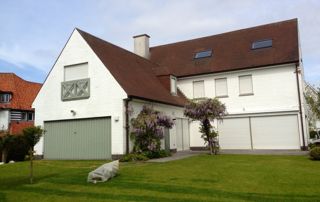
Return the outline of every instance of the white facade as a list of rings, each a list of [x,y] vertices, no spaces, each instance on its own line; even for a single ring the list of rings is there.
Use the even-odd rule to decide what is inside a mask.
[[[227,118],[230,117],[267,116],[274,115],[290,115],[294,114],[297,120],[299,121],[291,122],[298,131],[298,138],[294,138],[294,144],[302,145],[303,140],[299,112],[299,99],[296,75],[296,68],[295,64],[289,64],[285,65],[273,66],[262,68],[252,69],[197,76],[181,78],[178,79],[178,86],[187,97],[192,99],[194,95],[193,91],[194,87],[193,84],[198,81],[204,81],[204,91],[205,97],[211,98],[215,97],[216,90],[215,81],[225,77],[227,81],[227,95],[218,99],[223,103],[225,103],[228,114]],[[190,132],[191,136],[190,143],[191,147],[203,147],[204,143],[199,134],[199,123],[194,122],[190,124]],[[252,82],[253,94],[242,96],[240,93],[239,78],[245,75],[252,75]],[[239,143],[238,149],[251,149],[250,141],[249,140]],[[247,134],[250,130],[247,128],[243,128],[243,132],[239,131],[239,134],[243,133],[243,135]],[[241,120],[239,119],[232,125],[241,124]],[[292,149],[293,145],[288,145],[287,149]],[[213,126],[218,127],[217,122],[215,122]],[[237,138],[232,140],[236,142]],[[231,137],[228,141],[232,141]],[[298,149],[295,145],[294,149]]]
[[[124,99],[128,98],[126,93],[104,65],[77,31],[75,30],[69,40],[48,76],[33,104],[36,113],[35,120],[35,125],[39,125],[43,127],[45,121],[62,120],[103,117],[111,117],[111,146],[113,155],[125,154],[126,150],[125,113],[125,104]],[[61,101],[61,82],[76,79],[81,79],[86,74],[90,80],[90,98],[84,99],[65,101]],[[133,100],[129,102],[129,108],[133,110],[129,120],[137,115],[141,110],[143,105],[151,105],[156,110],[160,111],[173,118],[183,118],[183,108],[174,106],[138,100]],[[170,132],[170,149],[176,149],[175,131],[174,127]],[[36,154],[43,154],[43,139],[35,146]],[[77,64],[81,64],[78,72],[72,68]]]
[[[108,70],[77,31],[75,30],[69,40],[48,76],[33,104],[33,108],[35,108],[35,125],[43,126],[44,121],[55,120],[76,119],[83,118],[112,116],[112,129],[111,133],[112,147],[112,154],[123,154],[124,150],[123,141],[124,143],[123,116],[123,101],[127,96],[125,92],[117,82]],[[81,63],[88,63],[88,76],[90,79],[90,98],[86,99],[67,101],[61,101],[61,84],[64,80],[64,67]],[[35,149],[38,154],[42,154],[43,148],[43,144],[41,140]],[[77,113],[73,116],[71,109]]]
[[[0,110],[0,131],[3,130],[8,130],[10,117],[8,116],[10,115],[9,110]]]

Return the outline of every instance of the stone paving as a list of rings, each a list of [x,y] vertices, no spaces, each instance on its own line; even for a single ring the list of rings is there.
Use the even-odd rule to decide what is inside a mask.
[[[308,151],[294,150],[221,150],[220,149],[219,154],[240,154],[259,155],[298,155],[302,156],[304,155],[308,155]],[[148,162],[157,162],[161,163],[166,162],[187,158],[192,156],[196,156],[196,155],[208,153],[208,151],[182,151],[174,153],[173,152],[172,156],[163,158],[155,159],[148,160]]]

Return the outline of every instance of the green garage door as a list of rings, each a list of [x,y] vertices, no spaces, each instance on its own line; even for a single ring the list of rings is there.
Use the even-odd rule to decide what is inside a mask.
[[[44,123],[45,134],[44,139],[44,159],[49,159],[111,159],[111,123],[110,118],[96,118],[92,119],[80,119],[61,121],[50,121]]]

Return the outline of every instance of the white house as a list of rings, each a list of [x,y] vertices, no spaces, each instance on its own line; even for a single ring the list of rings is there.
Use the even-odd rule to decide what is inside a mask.
[[[167,149],[176,150],[202,149],[205,145],[199,134],[199,124],[183,117],[183,107],[187,98],[217,97],[226,105],[228,113],[223,122],[214,122],[218,132],[221,149],[304,149],[307,144],[307,134],[303,94],[303,70],[299,43],[297,19],[285,21],[186,41],[149,48],[149,36],[145,34],[134,37],[134,54],[78,29],[75,29],[50,72],[33,104],[36,113],[35,124],[43,126],[46,131],[44,138],[36,147],[37,153],[44,153],[44,159],[99,159],[116,157],[130,151],[131,145],[129,137],[130,129],[130,119],[139,113],[143,105],[150,105],[175,119],[175,127],[167,133],[164,145]]]

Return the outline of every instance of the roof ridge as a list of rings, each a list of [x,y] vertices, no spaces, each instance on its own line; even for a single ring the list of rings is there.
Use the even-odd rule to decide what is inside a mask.
[[[22,78],[16,74],[12,72],[0,72],[0,74],[8,74],[16,78],[18,78],[25,82],[36,84],[42,85],[42,83],[31,81],[27,80],[23,78]]]
[[[157,63],[153,62],[150,60],[136,54],[126,49],[114,44],[103,39],[87,32],[82,30],[78,28],[74,28],[81,34],[81,32],[85,34],[90,35],[90,36],[102,41],[109,44],[110,45],[120,49],[128,53],[146,61],[153,65],[160,66]]]
[[[196,38],[174,42],[166,44],[159,45],[151,47],[150,46],[150,50],[155,48],[167,46],[183,43],[187,42],[191,42],[194,41],[208,38],[212,37],[216,37],[222,35],[228,34],[245,31],[249,30],[253,30],[258,29],[262,27],[271,26],[277,25],[290,22],[293,21],[298,21],[297,17],[292,19],[285,20],[283,21],[279,21],[271,23],[256,25],[258,26],[244,28],[236,30],[230,31],[225,32],[217,34],[206,36]]]

